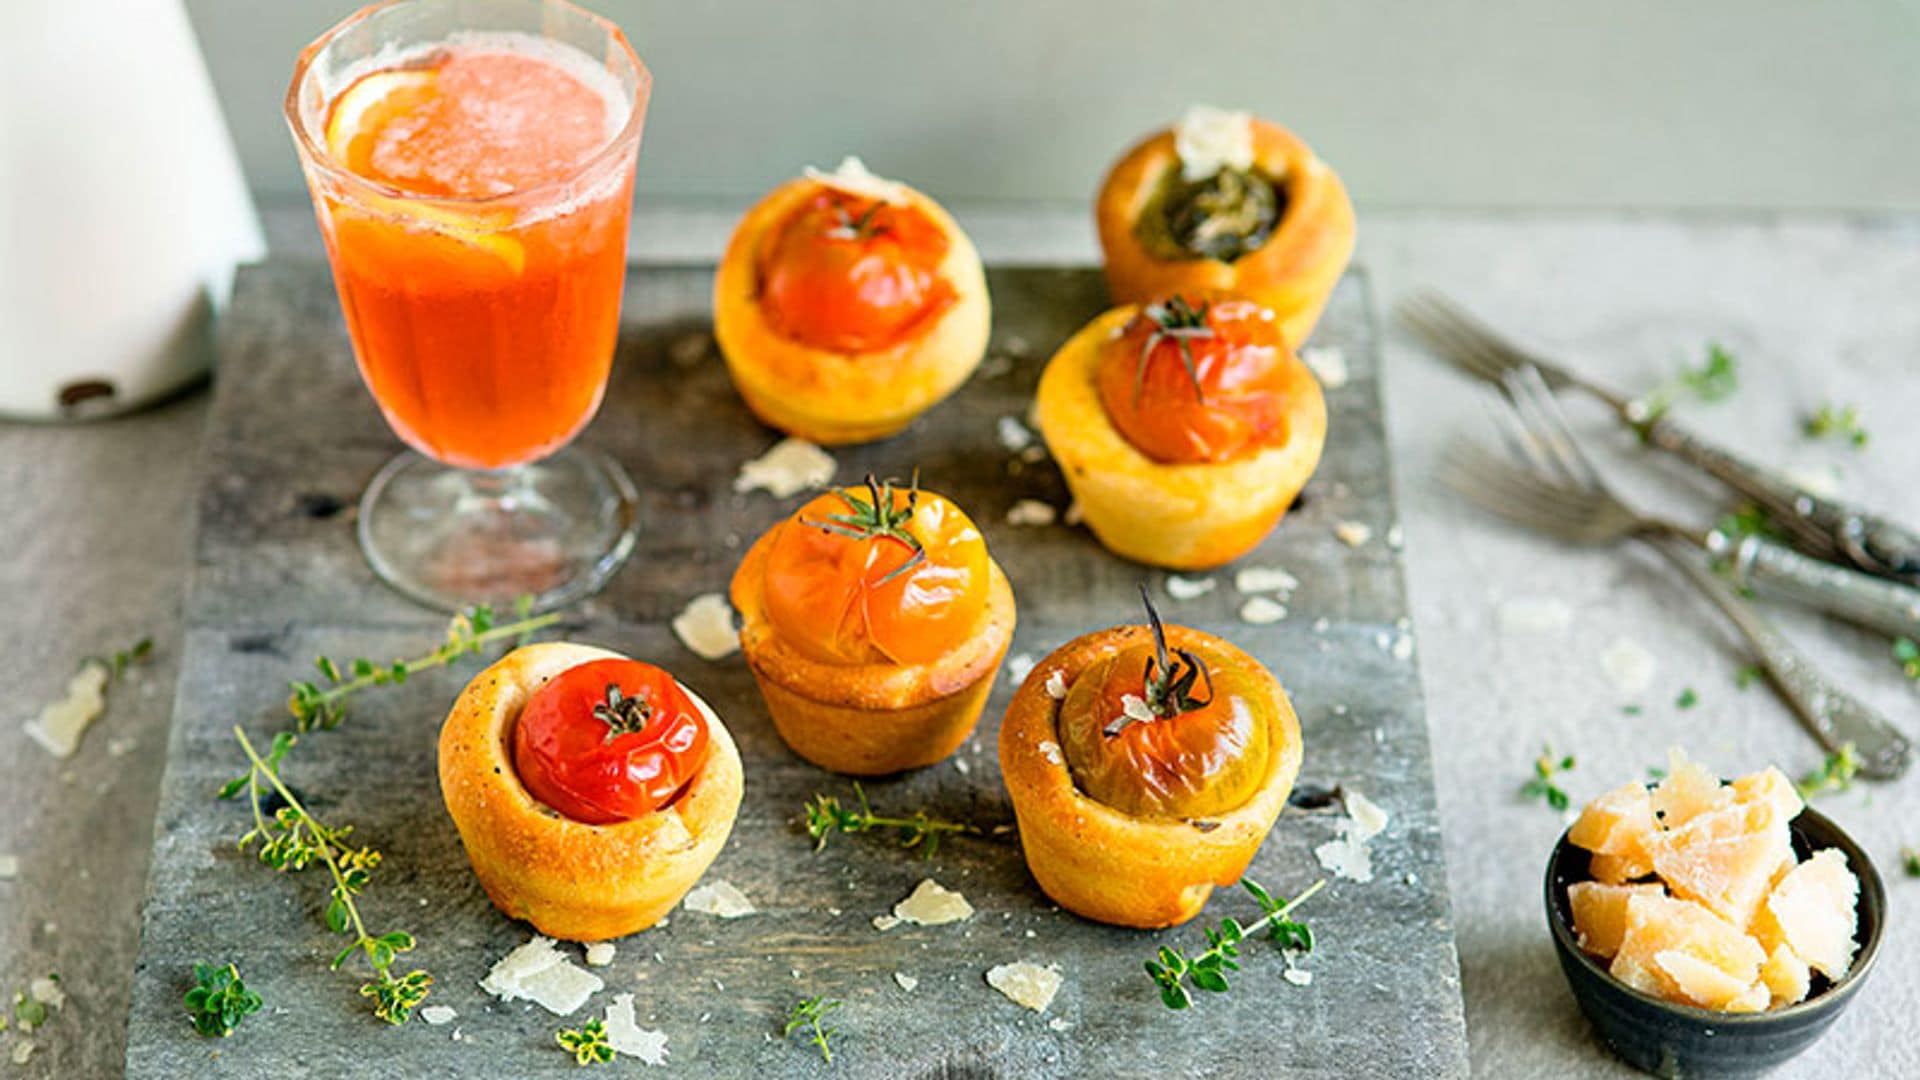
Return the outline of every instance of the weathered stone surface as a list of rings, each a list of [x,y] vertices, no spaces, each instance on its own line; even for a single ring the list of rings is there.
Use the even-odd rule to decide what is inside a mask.
[[[1099,927],[1054,910],[1029,879],[1013,836],[950,841],[930,864],[872,837],[841,838],[817,855],[795,822],[808,795],[850,788],[793,757],[777,739],[739,658],[706,664],[685,652],[664,624],[694,593],[723,588],[740,547],[799,501],[731,493],[736,466],[775,441],[737,402],[714,355],[676,364],[674,344],[705,332],[706,272],[638,270],[630,281],[622,346],[607,404],[585,439],[622,459],[645,488],[645,528],[636,557],[605,593],[577,609],[565,634],[663,662],[710,700],[734,733],[748,766],[747,795],[733,839],[711,872],[743,888],[762,913],[732,922],[678,911],[668,926],[622,941],[604,993],[634,991],[643,1023],[668,1031],[674,1071],[699,1075],[826,1073],[812,1049],[778,1037],[785,1009],[808,993],[842,998],[834,1069],[844,1075],[1461,1075],[1467,1067],[1459,988],[1417,670],[1392,647],[1407,630],[1397,554],[1383,541],[1393,521],[1365,278],[1344,283],[1316,340],[1343,349],[1352,380],[1332,394],[1334,443],[1300,510],[1245,564],[1285,566],[1301,579],[1288,620],[1263,628],[1241,624],[1229,571],[1210,595],[1166,605],[1167,617],[1227,635],[1270,664],[1295,697],[1308,741],[1302,784],[1356,786],[1394,815],[1374,846],[1374,883],[1334,882],[1309,910],[1320,944],[1310,988],[1284,982],[1280,958],[1250,947],[1234,992],[1181,1014],[1164,1011],[1139,965],[1159,944],[1203,945],[1200,925],[1154,934]],[[325,970],[336,944],[317,920],[325,889],[318,876],[281,877],[232,850],[247,814],[210,793],[242,767],[229,729],[237,723],[262,740],[284,724],[284,680],[308,672],[312,655],[389,657],[419,652],[440,623],[375,583],[353,544],[350,513],[314,514],[330,497],[348,505],[395,446],[357,380],[323,267],[277,263],[244,272],[224,336],[184,657],[129,1032],[129,1074],[171,1077],[195,1068],[236,1075],[570,1074],[574,1065],[552,1042],[559,1021],[530,1006],[493,1003],[474,984],[528,929],[496,914],[473,881],[436,791],[432,753],[440,717],[473,665],[365,696],[343,728],[304,739],[285,774],[315,810],[388,854],[364,906],[372,927],[415,930],[418,962],[437,976],[434,1001],[460,1010],[456,1025],[388,1030],[368,1016],[353,973]],[[1097,276],[1083,271],[995,272],[996,353],[1023,352],[1002,375],[985,370],[955,398],[893,441],[838,453],[841,479],[911,468],[974,513],[1021,598],[1021,628],[1012,653],[1038,656],[1085,629],[1135,618],[1134,585],[1163,577],[1108,556],[1081,529],[1007,527],[1003,514],[1020,497],[1066,505],[1060,477],[1045,461],[1015,467],[993,431],[998,416],[1021,416],[1047,352],[1103,304]],[[975,740],[952,762],[868,787],[874,803],[993,823],[1012,820],[994,758],[994,726],[1011,690],[1003,673]],[[189,1033],[178,1006],[193,961],[237,959],[270,1008],[232,1039],[210,1044]],[[1289,811],[1256,858],[1251,875],[1285,893],[1323,876],[1311,850],[1335,834],[1332,816]],[[965,893],[979,912],[964,925],[876,932],[870,923],[928,874]],[[1067,981],[1045,1016],[1018,1009],[984,984],[989,966],[1020,959],[1060,964]],[[1364,521],[1376,538],[1355,551],[1333,538],[1334,523]],[[1252,906],[1229,890],[1202,917],[1246,916]],[[911,994],[894,983],[894,971],[920,979]]]

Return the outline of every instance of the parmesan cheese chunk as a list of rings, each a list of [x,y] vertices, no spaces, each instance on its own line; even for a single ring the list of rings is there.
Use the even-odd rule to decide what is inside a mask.
[[[1291,593],[1300,583],[1296,577],[1282,567],[1274,566],[1249,566],[1235,573],[1234,588],[1243,594],[1250,595],[1264,593]]]
[[[108,669],[98,661],[87,661],[68,681],[64,697],[43,707],[35,717],[24,724],[24,731],[48,753],[62,759],[72,757],[89,725],[104,711]]]
[[[1297,986],[1306,987],[1311,985],[1313,978],[1312,972],[1304,969],[1296,968],[1288,968],[1283,973],[1283,978],[1290,983]]]
[[[41,976],[33,979],[29,984],[28,993],[36,1001],[52,1008],[63,1008],[68,998],[58,979],[52,976]]]
[[[19,871],[19,862],[18,857],[10,854],[0,854],[0,880],[10,880],[16,877]]]
[[[480,983],[482,989],[504,1001],[530,1000],[556,1015],[564,1016],[573,1013],[594,993],[605,986],[600,978],[571,963],[550,938],[536,934],[531,940],[511,952],[496,964]]]
[[[589,967],[604,967],[609,966],[613,963],[616,953],[616,946],[609,942],[596,942],[587,945],[585,949],[585,961]]]
[[[808,165],[803,171],[805,178],[850,194],[895,204],[907,202],[907,187],[901,183],[880,177],[870,171],[858,156],[846,155],[832,172],[827,172]]]
[[[663,1031],[641,1028],[637,1023],[633,993],[615,995],[605,1012],[604,1027],[608,1043],[618,1054],[636,1058],[649,1066],[664,1066],[669,1058],[667,1034]]]
[[[1619,637],[1609,644],[1599,656],[1602,670],[1620,694],[1630,697],[1645,692],[1651,685],[1657,670],[1657,661],[1652,653],[1635,641]]]
[[[1255,158],[1252,119],[1248,112],[1226,110],[1204,105],[1196,105],[1189,108],[1174,128],[1175,150],[1181,162],[1182,178],[1189,183],[1207,179],[1226,168],[1244,171],[1251,169]]]
[[[1011,526],[1045,526],[1053,524],[1057,516],[1055,508],[1050,504],[1034,499],[1019,499],[1006,513],[1006,522]]]
[[[1122,694],[1122,715],[1121,720],[1142,723],[1148,723],[1156,720],[1156,715],[1146,701],[1137,695],[1131,694]]]
[[[433,1005],[424,1007],[420,1011],[421,1018],[428,1024],[435,1026],[445,1025],[456,1019],[458,1014],[455,1009],[442,1005]]]
[[[789,437],[777,443],[762,455],[743,464],[733,483],[733,488],[738,494],[763,489],[776,498],[785,498],[809,489],[823,487],[831,481],[836,467],[835,460],[819,447],[803,439]]]
[[[1064,700],[1068,693],[1068,687],[1063,672],[1057,668],[1049,672],[1045,685],[1045,689],[1048,695],[1055,700]]]
[[[1268,596],[1252,596],[1242,606],[1238,615],[1242,621],[1254,625],[1265,625],[1275,623],[1285,619],[1288,614],[1288,607]]]
[[[1354,521],[1341,521],[1334,526],[1334,534],[1342,543],[1351,548],[1360,548],[1372,538],[1372,529],[1364,523]]]
[[[1349,379],[1349,371],[1344,352],[1336,346],[1317,346],[1303,349],[1299,353],[1301,360],[1305,363],[1325,389],[1332,390],[1345,386]]]
[[[22,1039],[14,1045],[10,1056],[11,1062],[15,1065],[23,1066],[28,1062],[35,1050],[36,1044],[30,1039]]]
[[[1323,867],[1337,876],[1363,883],[1370,882],[1374,877],[1368,841],[1384,830],[1389,820],[1388,813],[1359,792],[1350,788],[1344,790],[1343,801],[1349,817],[1341,822],[1339,836],[1315,848],[1316,857]]]
[[[1005,415],[998,419],[996,427],[997,436],[1002,446],[1010,452],[1021,452],[1033,444],[1033,433],[1017,416]]]
[[[698,595],[672,620],[672,629],[689,650],[707,661],[717,660],[736,652],[739,646],[738,633],[734,625],[732,610],[724,594],[715,592]]]
[[[942,925],[965,920],[974,914],[974,909],[961,893],[944,888],[931,878],[922,880],[908,897],[894,906],[893,915],[900,920],[924,926]]]
[[[1057,1016],[1049,1020],[1048,1025],[1049,1029],[1056,1032],[1065,1032],[1069,1030],[1075,1025],[1064,1017]]]
[[[1015,1003],[1036,1012],[1046,1011],[1064,980],[1057,965],[1041,966],[1024,960],[1015,963],[998,965],[988,970],[985,976],[987,983]]]
[[[716,880],[697,887],[687,894],[682,904],[689,910],[730,919],[756,914],[758,909],[743,892],[727,880]]]
[[[1217,585],[1216,580],[1210,577],[1202,578],[1190,578],[1170,574],[1166,580],[1166,590],[1169,596],[1178,601],[1190,600],[1211,592]]]
[[[1064,757],[1058,744],[1051,740],[1042,740],[1036,744],[1036,748],[1044,759],[1056,766],[1064,765]]]
[[[919,981],[916,977],[897,971],[893,974],[893,978],[903,991],[911,992],[917,988]]]

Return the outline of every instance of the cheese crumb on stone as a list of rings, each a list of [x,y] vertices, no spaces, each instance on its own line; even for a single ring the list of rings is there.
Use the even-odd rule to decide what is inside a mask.
[[[1343,387],[1349,379],[1349,372],[1344,352],[1336,346],[1317,346],[1300,350],[1300,358],[1309,368],[1324,388],[1331,390]]]
[[[0,854],[0,880],[10,880],[18,876],[19,864],[18,857],[10,854]]]
[[[10,1057],[13,1064],[18,1066],[26,1064],[34,1052],[36,1044],[30,1039],[22,1039],[14,1045]]]
[[[903,920],[889,913],[873,917],[872,922],[875,929],[882,932],[886,932],[900,925]]]
[[[908,897],[894,906],[893,915],[900,920],[924,926],[942,925],[965,920],[974,914],[974,909],[961,893],[944,888],[931,878],[922,880]]]
[[[1070,527],[1076,527],[1084,523],[1084,513],[1079,502],[1075,500],[1070,502],[1062,518],[1063,523]]]
[[[836,465],[835,460],[819,447],[803,439],[790,437],[777,443],[762,455],[743,464],[733,483],[733,490],[739,494],[764,489],[776,498],[785,498],[806,490],[824,486],[832,480]]]
[[[1002,446],[1010,452],[1018,452],[1028,449],[1033,443],[1033,433],[1017,416],[1005,415],[998,419],[996,429],[998,438]]]
[[[893,978],[903,991],[911,992],[917,988],[919,981],[916,977],[897,971],[893,973]]]
[[[596,942],[587,945],[585,949],[585,961],[589,967],[603,967],[610,966],[614,961],[616,953],[616,946],[610,942]]]
[[[1181,601],[1193,599],[1211,592],[1217,585],[1216,580],[1210,577],[1202,578],[1189,578],[1176,575],[1169,575],[1166,580],[1166,591],[1173,599]]]
[[[682,905],[688,910],[713,915],[721,918],[730,919],[756,914],[757,909],[747,896],[733,884],[725,880],[717,880],[699,885],[686,895]]]
[[[1230,111],[1204,105],[1196,105],[1189,108],[1174,129],[1175,151],[1180,160],[1183,179],[1190,183],[1211,178],[1224,167],[1246,172],[1254,165],[1254,140],[1251,114],[1243,111]]]
[[[33,979],[29,984],[28,993],[36,1001],[52,1008],[63,1008],[67,1000],[67,996],[58,979],[51,976],[42,976]]]
[[[1036,661],[1032,655],[1027,653],[1021,653],[1013,656],[1008,662],[1008,668],[1009,678],[1016,684],[1023,682],[1034,668]]]
[[[1065,1032],[1069,1030],[1075,1025],[1064,1017],[1057,1016],[1048,1021],[1048,1029],[1058,1032]]]
[[[455,1009],[442,1005],[433,1005],[424,1007],[420,1011],[421,1017],[427,1024],[437,1026],[444,1025],[456,1019],[458,1014]]]
[[[482,989],[504,1001],[530,1000],[556,1015],[564,1016],[573,1013],[594,993],[605,986],[600,978],[572,964],[556,947],[552,939],[536,934],[531,940],[509,953],[497,963],[480,983]]]
[[[1651,685],[1658,667],[1656,657],[1638,642],[1625,638],[1617,638],[1602,651],[1600,658],[1602,671],[1622,695],[1632,696],[1644,693]]]
[[[1341,521],[1334,526],[1334,533],[1339,540],[1351,548],[1357,548],[1367,543],[1372,538],[1372,529],[1364,523],[1353,521]]]
[[[1042,740],[1036,744],[1036,748],[1044,759],[1055,765],[1064,765],[1064,760],[1060,747],[1053,740]]]
[[[1006,513],[1006,522],[1011,526],[1045,526],[1053,524],[1057,516],[1055,508],[1050,504],[1034,499],[1020,499]]]
[[[1299,586],[1299,579],[1283,568],[1275,566],[1250,566],[1242,569],[1235,573],[1234,588],[1241,593],[1249,595],[1265,593],[1290,593]]]
[[[1057,965],[1042,966],[1025,961],[999,965],[988,970],[985,977],[988,984],[1014,1002],[1036,1012],[1042,1012],[1049,1006],[1061,986],[1063,978]]]
[[[734,625],[732,610],[724,594],[715,592],[698,595],[672,620],[672,629],[687,648],[703,659],[711,661],[720,659],[735,652],[739,647],[738,633]]]
[[[1305,987],[1311,984],[1313,976],[1311,971],[1297,968],[1288,968],[1283,973],[1283,978],[1290,983],[1298,986]]]
[[[43,707],[35,717],[24,724],[24,731],[48,753],[62,759],[72,757],[86,729],[104,710],[108,671],[105,665],[95,661],[87,661],[68,681],[64,697]]]
[[[802,172],[806,178],[847,193],[890,203],[903,203],[907,201],[907,188],[903,184],[877,176],[869,170],[858,156],[846,155],[831,173],[809,166]]]
[[[1348,816],[1339,826],[1340,835],[1314,849],[1316,857],[1323,867],[1337,876],[1364,883],[1374,879],[1368,842],[1384,830],[1389,820],[1389,814],[1356,790],[1343,787],[1343,800]]]
[[[1289,611],[1286,606],[1268,596],[1255,596],[1248,599],[1242,606],[1239,613],[1241,620],[1250,624],[1261,625],[1274,623],[1285,619]]]
[[[1049,673],[1045,685],[1045,690],[1050,697],[1056,700],[1064,700],[1068,693],[1068,687],[1063,672],[1058,668]]]
[[[1498,609],[1498,620],[1501,631],[1511,635],[1543,635],[1564,633],[1570,625],[1572,612],[1566,603],[1554,597],[1514,597],[1503,602]]]
[[[636,1058],[650,1066],[664,1066],[669,1058],[668,1037],[664,1031],[646,1029],[638,1026],[636,1018],[633,993],[615,995],[605,1012],[604,1027],[608,1043],[618,1054]]]

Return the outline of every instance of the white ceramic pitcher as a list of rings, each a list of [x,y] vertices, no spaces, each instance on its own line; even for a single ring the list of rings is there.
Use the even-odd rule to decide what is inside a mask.
[[[108,4],[52,0],[5,0],[0,5],[0,416],[45,419],[99,416],[127,410],[179,389],[207,370],[209,316],[226,298],[234,265],[264,254],[261,230],[181,0],[121,0]]]

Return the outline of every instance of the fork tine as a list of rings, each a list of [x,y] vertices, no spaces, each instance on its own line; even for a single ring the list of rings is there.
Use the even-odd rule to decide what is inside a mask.
[[[1528,493],[1508,483],[1516,475],[1512,466],[1498,460],[1477,447],[1459,446],[1444,455],[1438,475],[1443,484],[1483,508],[1524,527],[1574,541],[1590,541],[1594,530],[1591,517],[1576,509],[1571,511],[1534,498]]]
[[[1475,355],[1478,370],[1491,373],[1484,376],[1490,379],[1517,365],[1536,363],[1529,354],[1451,301],[1436,293],[1421,293],[1403,301],[1402,310],[1416,315],[1428,336],[1445,339],[1455,348]]]
[[[1502,385],[1521,408],[1520,413],[1531,431],[1549,447],[1560,467],[1573,482],[1588,489],[1605,490],[1606,486],[1598,468],[1579,442],[1556,397],[1535,368],[1527,367],[1511,373]]]
[[[1530,469],[1502,459],[1477,445],[1468,443],[1448,451],[1445,459],[1454,470],[1481,489],[1498,492],[1505,497],[1539,507],[1545,512],[1568,518],[1592,519],[1600,505],[1600,498],[1596,494],[1570,488],[1565,484],[1557,483]]]

